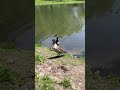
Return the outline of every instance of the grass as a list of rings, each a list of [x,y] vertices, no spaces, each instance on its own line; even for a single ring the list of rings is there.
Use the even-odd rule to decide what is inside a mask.
[[[7,82],[5,81],[12,82],[12,74],[13,74],[11,70],[10,71],[10,67],[9,69],[6,65],[0,65],[0,81],[3,82]]]
[[[95,90],[119,90],[120,88],[120,77],[119,76],[115,76],[111,74],[108,74],[108,76],[102,76],[98,74],[94,74],[90,69],[86,68],[86,89]]]
[[[63,58],[63,59],[60,60],[65,64],[78,65],[84,64],[85,63],[85,59],[81,57],[82,58],[78,58],[72,57],[74,56],[70,54],[66,54]],[[56,62],[57,62],[57,61],[56,60]]]
[[[55,90],[55,85],[56,81],[53,80],[47,75],[43,77],[40,77],[36,72],[35,74],[35,81],[36,85],[34,86],[36,86],[36,90]],[[69,79],[66,78],[59,83],[57,83],[65,88],[71,87],[71,84]]]
[[[35,61],[39,62],[44,63],[47,58],[50,57],[55,57],[53,56],[58,55],[53,51],[49,51],[51,50],[47,47],[42,46],[38,46],[36,45],[35,49],[36,55],[35,53],[35,58],[36,60]],[[67,64],[76,65],[80,65],[85,63],[85,58],[84,57],[76,58],[72,55],[68,53],[63,56],[64,57],[58,58],[61,60],[56,60],[55,63],[58,64],[62,63]],[[47,54],[48,57],[46,57]],[[40,51],[40,52],[39,53],[39,51]]]
[[[36,72],[35,74],[35,82],[38,83],[39,81],[39,76]]]
[[[55,88],[51,86],[47,85],[43,85],[41,88],[41,89],[38,90],[55,90]]]
[[[37,63],[41,64],[45,62],[45,58],[39,54],[36,53],[35,56],[35,62],[39,62]]]
[[[0,64],[0,83],[2,83],[2,85],[8,85],[6,87],[2,86],[4,87],[4,89],[8,87],[10,89],[11,88],[12,89],[16,87],[16,85],[20,86],[24,84],[25,83],[24,79],[19,75],[21,74],[16,73],[16,72],[11,70],[8,66],[4,64]]]
[[[6,50],[11,49],[15,49],[15,44],[10,42],[7,42],[0,44],[0,47],[4,49],[8,49]]]
[[[65,88],[67,88],[71,86],[70,80],[66,78],[64,80],[60,82],[60,86],[61,85]]]
[[[47,75],[41,78],[40,77],[36,72],[35,76],[36,90],[55,90],[54,85],[55,81],[54,81],[48,76]]]
[[[76,67],[76,70],[82,67],[83,64],[83,67],[85,62],[84,58],[76,58],[72,55],[68,53],[67,52],[64,56],[57,58],[49,59],[52,57],[56,57],[56,52],[50,50],[50,48],[42,46],[37,46],[36,44],[35,50],[37,58],[36,59],[39,57],[40,58],[40,54],[45,60],[45,62],[41,65],[39,65],[39,63],[36,63],[36,68],[35,66],[36,74],[35,80],[36,84],[36,90],[60,90],[73,89],[71,83],[74,82],[70,80],[72,80],[70,76],[66,77],[68,76],[64,76],[62,75],[64,72],[71,71],[69,72],[72,73],[77,73],[73,71],[75,70],[71,70],[72,67]],[[56,71],[57,71],[60,70],[61,75],[59,75],[55,77],[57,78],[53,78]],[[48,68],[51,67],[50,71],[48,70],[47,72],[47,68]],[[49,76],[44,76],[44,75],[48,75]],[[39,59],[37,60],[40,62],[39,60],[41,59]],[[82,65],[81,66],[81,67],[78,66]],[[54,71],[53,72],[53,73],[50,72]],[[40,69],[41,71],[38,70]],[[41,67],[42,66],[44,67]],[[83,68],[82,69],[83,71]],[[70,79],[67,79],[68,78]]]
[[[42,84],[53,84],[55,82],[51,79],[46,75],[46,77],[45,75],[42,79],[41,77],[41,81],[44,83]]]
[[[35,44],[35,47],[41,47],[43,45],[39,44]]]
[[[85,3],[85,1],[45,1],[35,0],[35,5],[51,5],[64,4],[76,4]]]
[[[33,60],[34,56],[34,53],[31,51],[26,51],[14,48],[14,44],[13,44],[9,42],[7,43],[5,43],[1,44],[0,51],[0,89],[3,90],[15,90],[19,88],[23,88],[25,85],[29,83],[29,79],[27,78],[33,79],[33,78],[28,76],[29,72],[27,71],[31,70],[31,68],[34,62]]]

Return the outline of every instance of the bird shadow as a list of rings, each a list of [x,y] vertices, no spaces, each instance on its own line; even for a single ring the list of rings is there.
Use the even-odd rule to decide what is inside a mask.
[[[56,56],[48,58],[49,59],[54,59],[59,58],[65,56],[63,55],[59,56]]]

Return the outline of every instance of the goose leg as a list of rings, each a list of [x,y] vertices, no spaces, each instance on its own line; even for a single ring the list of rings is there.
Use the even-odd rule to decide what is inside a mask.
[[[60,54],[59,55],[60,57]]]
[[[50,47],[50,50],[53,51],[53,49],[54,48]]]
[[[60,54],[57,54],[57,56],[60,56]]]

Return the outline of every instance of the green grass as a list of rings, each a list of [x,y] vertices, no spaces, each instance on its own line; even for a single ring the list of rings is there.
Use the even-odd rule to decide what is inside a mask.
[[[15,44],[10,42],[7,42],[0,44],[0,47],[7,50],[8,49],[15,49]]]
[[[55,88],[59,88],[56,86],[58,86],[65,89],[65,88],[68,89],[72,89],[70,80],[66,78],[68,78],[69,77],[64,77],[65,79],[58,81],[55,80],[55,81],[50,78],[50,76],[46,76],[42,77],[38,75],[39,71],[37,74],[36,72],[35,79],[36,84],[35,87],[36,85],[36,90],[55,90]],[[53,60],[52,67],[57,67],[62,64],[64,64],[66,69],[70,70],[69,69],[69,65],[70,67],[74,66],[78,66],[84,64],[85,62],[84,58],[76,58],[71,54],[68,53],[66,54],[62,57],[58,58],[54,61]],[[47,58],[52,57],[53,57],[57,55],[54,51],[49,51],[51,50],[47,47],[41,46],[36,46],[35,49],[36,55],[36,59],[38,59],[37,61],[41,62],[39,61],[40,59],[40,55],[44,58],[46,59],[44,60],[50,60]],[[38,64],[37,62],[36,64]],[[44,66],[44,63],[43,64]]]
[[[39,79],[39,75],[35,72],[35,82],[38,83],[40,78]]]
[[[80,0],[82,1],[44,1],[36,0],[35,3],[35,5],[51,5],[64,4],[76,4],[85,3],[85,1]]]
[[[16,85],[19,86],[23,85],[25,82],[25,80],[20,76],[21,75],[11,70],[8,66],[4,64],[0,64],[0,84],[2,84],[2,86],[3,84],[4,89],[7,88],[11,89],[9,88],[13,89],[14,88],[15,90]],[[6,86],[4,86],[4,85],[8,85]]]
[[[38,90],[55,90],[55,88],[51,86],[47,85],[43,85],[41,88],[41,89]]]
[[[45,84],[53,84],[55,82],[53,80],[46,75],[47,76],[45,76],[42,78],[41,79],[42,83]]]
[[[64,80],[60,82],[60,86],[61,85],[65,88],[67,88],[71,86],[70,80],[66,78]]]
[[[35,44],[35,47],[41,47],[43,45],[39,44]]]
[[[82,58],[78,58],[72,57],[74,56],[70,54],[66,54],[63,58],[63,59],[60,60],[65,64],[78,65],[84,64],[85,63],[85,59],[81,57]],[[57,62],[57,61],[56,60],[56,62]]]
[[[45,58],[39,54],[35,53],[35,62],[36,62],[40,64],[44,63],[45,62]]]
[[[9,69],[6,65],[0,65],[0,82],[4,82],[9,81],[7,82],[12,82],[12,74],[13,74],[11,70],[10,71],[10,67]]]
[[[53,80],[47,75],[43,77],[40,77],[36,72],[35,75],[35,81],[36,85],[34,86],[36,86],[36,90],[55,90],[55,84],[57,84],[56,81]],[[67,88],[71,87],[71,83],[69,79],[65,78],[63,79],[65,80],[63,80],[59,83],[57,83],[65,88]]]
[[[36,72],[35,75],[35,80],[36,86],[36,90],[55,90],[54,85],[55,81],[54,81],[49,77],[47,75],[41,78],[40,77]]]
[[[61,60],[56,60],[55,63],[58,64],[62,63],[67,64],[76,65],[80,65],[85,63],[85,58],[84,57],[76,58],[71,54],[68,53],[63,56],[64,57],[58,58]],[[50,51],[50,49],[46,47],[42,46],[39,47],[37,46],[35,47],[36,53],[36,60],[37,58],[39,59],[35,61],[39,61],[39,62],[43,60],[43,62],[47,59],[46,56],[46,54],[49,54],[50,57],[55,57],[53,56],[57,55],[54,51]],[[37,52],[40,51],[42,52]],[[37,56],[37,54],[38,54],[38,55]],[[40,59],[41,59],[41,60],[40,61]]]

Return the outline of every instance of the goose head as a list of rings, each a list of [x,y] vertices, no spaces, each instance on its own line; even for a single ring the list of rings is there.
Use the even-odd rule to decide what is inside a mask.
[[[58,37],[57,33],[55,36],[56,37]]]

